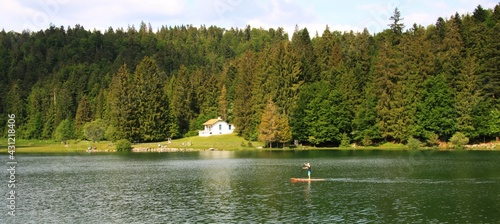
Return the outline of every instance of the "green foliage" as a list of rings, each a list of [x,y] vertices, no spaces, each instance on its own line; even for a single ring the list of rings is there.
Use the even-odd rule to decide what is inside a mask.
[[[495,108],[490,111],[489,132],[495,137],[499,137],[500,135],[500,110]]]
[[[258,138],[259,140],[267,143],[276,141],[277,140],[278,124],[278,118],[279,114],[277,110],[277,108],[271,100],[269,100],[267,105],[263,113],[262,112],[262,117],[261,122],[259,126],[259,136]]]
[[[65,142],[66,144],[66,141],[74,137],[74,128],[73,124],[70,120],[66,119],[61,122],[60,123],[57,127],[54,134],[54,138],[58,141]]]
[[[438,75],[438,76],[430,78],[425,82],[425,86],[423,90],[420,94],[421,99],[416,112],[417,120],[417,124],[420,129],[417,134],[424,137],[429,133],[435,133],[446,139],[455,131],[456,116],[455,103],[453,93],[446,82],[444,75]]]
[[[343,133],[342,136],[341,140],[340,147],[345,148],[350,147],[350,144],[351,140],[347,134],[345,133]]]
[[[456,132],[450,139],[450,141],[453,145],[455,149],[463,149],[464,146],[469,142],[469,138],[464,135],[464,134],[460,132]]]
[[[376,108],[377,102],[375,97],[373,96],[372,89],[366,89],[365,97],[362,103],[355,112],[355,116],[353,122],[353,140],[357,142],[361,142],[365,146],[372,145],[372,140],[380,138],[380,131],[377,124],[377,113]]]
[[[90,140],[93,142],[98,142],[104,139],[106,130],[106,126],[104,122],[99,119],[94,121],[86,123],[83,128],[86,139]]]
[[[419,140],[412,137],[410,137],[407,142],[407,146],[409,150],[419,150],[421,143]]]
[[[196,134],[200,124],[208,117],[221,116],[235,124],[236,132],[247,139],[257,139],[268,99],[272,100],[278,109],[278,134],[273,142],[285,143],[296,139],[306,144],[342,144],[343,132],[356,143],[369,145],[385,142],[401,143],[413,136],[432,145],[446,140],[458,130],[473,140],[496,138],[499,134],[496,111],[499,107],[500,85],[500,37],[500,4],[493,9],[478,7],[470,14],[442,15],[435,24],[426,27],[416,24],[410,27],[404,25],[404,12],[395,9],[386,30],[371,36],[367,29],[360,33],[332,31],[327,27],[321,36],[310,35],[307,29],[297,27],[290,39],[282,28],[265,30],[248,26],[242,29],[232,28],[181,26],[163,27],[155,32],[143,22],[137,31],[133,26],[127,28],[109,29],[105,32],[85,30],[80,24],[69,28],[51,26],[44,30],[20,33],[0,31],[0,113],[16,113],[19,137],[42,139],[63,138],[61,132],[56,130],[65,119],[71,122],[74,130],[73,137],[83,137],[83,125],[99,119],[108,125],[105,136],[110,140],[125,139],[136,142],[156,141]],[[5,118],[0,118],[0,124],[5,124]]]
[[[113,125],[109,125],[106,129],[104,135],[105,138],[110,141],[115,142],[119,139],[117,139],[118,133],[117,135],[117,130]]]
[[[115,144],[116,150],[120,152],[121,151],[130,151],[132,149],[131,144],[131,142],[129,140],[125,139],[122,139],[118,140]]]
[[[319,144],[320,143],[322,142],[320,141],[313,136],[309,136],[307,140],[309,141],[307,142],[309,142],[315,146]]]
[[[371,146],[373,142],[372,141],[368,135],[365,135],[361,142],[363,146]]]
[[[440,141],[439,139],[439,135],[438,135],[434,133],[428,133],[426,137],[427,138],[427,142],[429,146],[438,146]]]
[[[92,110],[90,102],[87,98],[86,96],[83,96],[78,105],[75,118],[75,125],[76,131],[78,136],[80,136],[79,132],[81,132],[84,125],[92,120]]]

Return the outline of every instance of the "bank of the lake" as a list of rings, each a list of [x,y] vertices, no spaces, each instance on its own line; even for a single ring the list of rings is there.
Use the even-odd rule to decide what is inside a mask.
[[[225,135],[205,137],[196,136],[178,139],[173,139],[169,141],[142,143],[133,143],[132,146],[135,151],[194,151],[213,150],[222,151],[245,150],[250,150],[262,148],[264,144],[260,142],[252,141],[248,141],[241,137],[234,134],[228,134],[230,135]],[[88,148],[91,147],[93,152],[115,152],[116,148],[113,142],[109,141],[94,142],[85,140],[68,140],[66,144],[52,140],[31,140],[21,139],[17,138],[15,143],[16,149],[16,153],[64,153],[87,152]],[[7,139],[0,139],[0,153],[7,153]]]
[[[325,147],[301,146],[294,148],[264,148],[263,142],[248,141],[241,137],[234,134],[226,135],[204,137],[196,136],[160,142],[142,143],[136,143],[132,144],[133,152],[166,152],[189,151],[224,151],[247,150],[408,150],[407,145],[399,144],[387,143],[377,146],[372,146],[366,147],[353,145],[350,147]],[[113,142],[109,141],[94,142],[85,140],[69,140],[66,144],[52,140],[34,140],[16,139],[16,153],[71,153],[88,152],[89,147],[92,148],[92,152],[116,152],[116,148]],[[466,145],[464,150],[500,150],[500,142],[491,142],[487,143]],[[7,153],[7,139],[0,139],[0,154]],[[427,150],[454,150],[446,145],[442,147],[420,147],[420,149]]]

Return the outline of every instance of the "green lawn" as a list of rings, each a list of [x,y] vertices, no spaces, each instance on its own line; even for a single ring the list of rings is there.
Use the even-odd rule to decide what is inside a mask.
[[[260,142],[250,142],[234,134],[205,137],[196,136],[172,140],[169,144],[167,141],[150,143],[144,143],[132,144],[136,148],[157,148],[160,143],[161,147],[184,149],[206,150],[211,148],[219,150],[251,150],[265,146]],[[52,140],[32,140],[16,139],[16,153],[64,153],[85,152],[89,146],[95,147],[101,151],[114,151],[115,147],[113,143],[109,141],[104,141],[97,143],[93,143],[90,141],[82,141],[70,140],[67,146],[59,142]],[[312,149],[317,150],[406,150],[409,148],[402,144],[387,143],[377,146],[362,147],[332,148],[307,146],[296,148],[300,150],[308,150]],[[0,138],[0,153],[7,153],[7,138]],[[497,143],[495,150],[500,150],[500,144]],[[434,149],[423,147],[420,149]],[[482,150],[482,147],[478,147],[477,150]],[[279,150],[280,148],[273,148]]]
[[[235,134],[226,135],[203,137],[197,136],[172,140],[170,144],[167,141],[150,143],[143,143],[133,144],[133,147],[138,148],[157,148],[158,144],[170,148],[183,148],[183,142],[184,144],[184,148],[189,149],[205,150],[212,148],[220,150],[233,150],[254,149],[263,146],[263,144],[259,142],[251,142],[251,146],[248,146],[248,142]],[[30,140],[16,139],[16,153],[60,153],[81,152],[85,152],[89,146],[97,147],[97,150],[107,150],[112,151],[116,149],[113,143],[108,141],[104,141],[97,143],[93,143],[90,141],[82,141],[70,140],[67,146],[59,142],[52,140]],[[0,139],[0,153],[7,153],[7,139]],[[246,146],[242,146],[243,143]]]
[[[32,140],[16,139],[16,153],[62,153],[81,152],[85,152],[89,146],[95,147],[99,150],[104,150],[106,149],[111,150],[115,150],[114,146],[111,142],[105,141],[97,143],[93,143],[90,141],[80,141],[72,140],[68,141],[68,145],[65,145],[60,142],[57,142],[53,140]],[[0,139],[0,153],[7,153],[7,139]]]
[[[187,148],[203,150],[211,148],[222,150],[233,150],[254,149],[257,147],[262,147],[264,143],[258,142],[251,142],[251,145],[249,147],[248,141],[243,138],[238,136],[235,134],[228,134],[224,135],[204,137],[196,136],[172,140],[170,144],[166,141],[153,143],[146,143],[134,144],[133,147],[142,148],[140,147],[156,148],[160,144],[168,148]]]

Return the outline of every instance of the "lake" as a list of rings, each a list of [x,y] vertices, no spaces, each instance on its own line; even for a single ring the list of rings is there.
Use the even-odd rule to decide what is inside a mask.
[[[4,197],[0,211],[0,223],[219,223],[242,222],[261,223],[265,222],[286,223],[500,223],[500,152],[478,151],[445,152],[437,151],[213,151],[208,152],[96,154],[54,155],[29,155],[17,154],[16,181],[16,217],[7,216],[7,184],[9,176],[4,168],[0,192]],[[307,171],[300,168],[305,161],[312,164],[312,178],[326,178],[323,182],[291,183],[290,177],[307,177]],[[6,164],[6,155],[2,155],[2,161]]]

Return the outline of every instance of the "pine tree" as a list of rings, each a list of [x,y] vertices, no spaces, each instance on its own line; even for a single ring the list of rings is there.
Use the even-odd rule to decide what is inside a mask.
[[[278,141],[284,145],[286,143],[290,142],[292,139],[292,134],[291,129],[289,123],[288,115],[284,113],[282,113],[279,118],[278,123]]]
[[[15,81],[11,86],[10,89],[7,94],[6,99],[6,113],[11,114],[15,114],[16,118],[16,125],[22,125],[26,119],[25,114],[25,103],[23,99],[21,86],[20,87],[19,81]]]
[[[353,124],[353,139],[358,142],[365,146],[371,145],[372,141],[381,138],[379,129],[377,123],[377,113],[376,108],[377,104],[377,100],[372,87],[369,86],[365,88],[364,94],[364,98],[361,104],[356,111],[355,117],[352,122]]]
[[[138,127],[136,135],[138,141],[160,141],[165,139],[168,134],[169,112],[169,104],[163,90],[164,78],[163,80],[164,75],[160,72],[154,59],[147,57],[145,57],[136,67],[133,80],[132,90],[134,101],[138,103],[136,108]]]
[[[171,80],[172,84],[172,92],[170,95],[170,108],[172,108],[171,112],[176,121],[176,129],[179,134],[178,136],[181,136],[189,131],[189,127],[190,121],[195,118],[195,112],[193,111],[194,97],[194,90],[190,81],[190,75],[188,70],[186,66],[181,66],[180,68]]]
[[[438,64],[437,65],[438,68],[436,72],[438,74],[444,74],[449,83],[452,88],[454,88],[456,84],[456,79],[461,69],[460,59],[461,59],[463,51],[463,42],[461,36],[459,32],[459,26],[456,19],[453,16],[446,24],[446,30],[442,45],[440,47],[437,57]]]
[[[117,73],[113,78],[111,82],[107,99],[108,99],[110,125],[116,129],[116,139],[127,139],[132,140],[132,128],[135,124],[134,110],[133,105],[137,102],[132,102],[130,98],[130,91],[131,87],[130,82],[131,76],[127,68],[126,63],[119,68]]]
[[[473,119],[474,115],[474,108],[484,99],[482,99],[478,84],[477,70],[478,66],[475,58],[469,56],[462,61],[463,67],[457,78],[456,93],[455,97],[456,99],[457,122],[456,126],[458,131],[463,133],[470,138],[478,137],[479,133],[477,133],[474,123]]]
[[[307,28],[300,29],[296,26],[294,33],[291,40],[291,46],[295,54],[297,54],[301,62],[301,67],[300,71],[301,71],[300,77],[308,82],[312,82],[319,79],[315,66],[313,63],[315,60],[314,54],[314,50],[310,36]]]
[[[107,111],[106,110],[107,104],[106,106],[107,101],[106,96],[108,95],[105,89],[100,89],[98,94],[94,100],[93,109],[93,119],[103,119],[108,116],[106,115]]]
[[[234,123],[237,128],[236,130],[239,135],[244,137],[248,139],[257,137],[255,133],[257,127],[252,123],[252,117],[254,113],[253,108],[254,102],[252,102],[253,82],[257,67],[257,63],[255,54],[251,51],[246,51],[242,56],[238,62],[238,71],[235,83],[234,115]]]
[[[403,88],[404,78],[402,68],[402,57],[400,49],[391,45],[390,40],[391,34],[386,34],[385,39],[381,40],[378,55],[374,67],[374,90],[376,90],[377,102],[377,123],[381,132],[382,138],[388,141],[400,141],[404,139],[404,136],[401,125],[406,125],[401,122],[403,120],[401,116],[404,111],[404,104],[401,92]]]
[[[391,30],[394,35],[392,35],[392,41],[393,45],[395,45],[399,44],[401,36],[402,36],[405,25],[400,21],[404,20],[405,19],[401,17],[401,14],[398,8],[396,7],[394,11],[392,16],[389,18],[394,22],[390,24],[389,25]]]
[[[92,119],[92,110],[90,102],[85,95],[80,99],[76,113],[75,118],[75,129],[77,136],[80,136],[83,129],[82,129],[84,124],[91,121]]]
[[[226,85],[222,85],[222,87],[219,99],[219,105],[218,103],[219,109],[219,113],[222,119],[227,121],[228,119],[228,111],[227,98],[227,94]]]
[[[274,103],[271,99],[269,99],[266,107],[262,114],[261,122],[258,128],[259,133],[258,138],[259,141],[263,141],[267,144],[269,148],[272,148],[272,143],[279,141],[280,115],[278,109]]]

